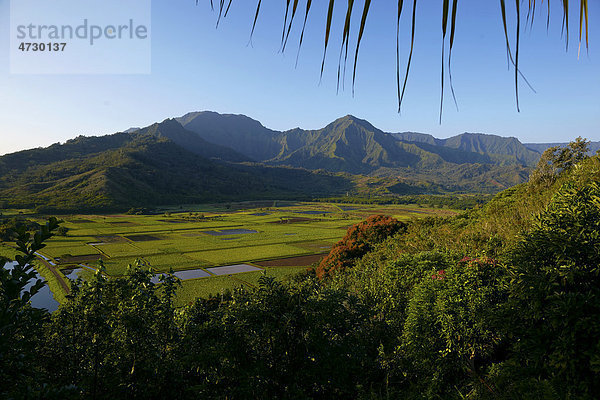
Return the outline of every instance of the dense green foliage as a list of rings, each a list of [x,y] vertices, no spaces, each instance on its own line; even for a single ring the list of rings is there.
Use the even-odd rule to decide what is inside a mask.
[[[168,398],[173,389],[172,374],[174,367],[171,348],[175,343],[178,333],[175,324],[175,310],[173,306],[173,297],[178,281],[170,275],[163,276],[160,291],[150,281],[151,273],[133,267],[127,279],[107,280],[99,270],[92,283],[75,286],[66,304],[53,314],[50,322],[47,326],[46,346],[41,351],[40,362],[46,365],[49,380],[65,387],[74,384],[85,390],[92,398],[120,396],[132,398]]]
[[[34,377],[39,369],[37,354],[44,345],[42,338],[43,326],[48,317],[45,311],[31,307],[29,301],[44,285],[43,281],[36,278],[36,273],[31,263],[35,258],[35,253],[45,246],[43,242],[49,238],[58,226],[58,221],[52,217],[46,225],[42,226],[39,232],[32,235],[26,230],[26,226],[22,225],[16,228],[14,232],[17,248],[22,254],[15,256],[15,265],[10,269],[5,268],[7,260],[0,257],[0,373],[2,377],[2,388],[0,392],[0,396],[4,396],[9,393],[24,398],[31,396],[34,386],[38,387]]]
[[[132,267],[127,277],[107,280],[99,271],[94,280],[77,283],[68,301],[49,317],[27,305],[28,295],[6,289],[27,280],[28,276],[1,277],[2,309],[19,311],[2,315],[0,371],[4,378],[0,396],[20,398],[36,392],[47,398],[284,398],[529,399],[595,399],[600,390],[600,156],[586,157],[560,171],[551,185],[533,181],[502,193],[482,207],[452,218],[416,220],[399,230],[376,229],[369,251],[324,280],[307,273],[285,284],[263,276],[256,290],[239,290],[177,309],[172,304],[178,282],[167,274],[160,285],[150,282],[151,274],[140,267]],[[39,247],[54,226],[53,222],[32,244]],[[27,246],[25,235],[20,241],[20,249],[31,256],[34,247]]]
[[[142,133],[131,133],[88,138],[80,137],[61,145],[54,145],[46,149],[29,150],[0,157],[0,199],[6,207],[38,207],[37,211],[46,213],[71,211],[90,212],[102,210],[127,210],[133,207],[144,207],[162,204],[211,202],[244,199],[302,198],[334,193],[344,193],[352,187],[348,179],[323,172],[319,173],[298,169],[245,165],[230,166],[206,159],[164,138]]]
[[[12,241],[14,238],[14,232],[17,232],[24,228],[27,231],[36,231],[40,229],[40,225],[34,221],[29,220],[20,216],[9,217],[5,217],[0,214],[0,242],[5,241]]]
[[[494,196],[484,194],[454,195],[406,195],[390,197],[391,196],[384,196],[368,198],[362,197],[354,197],[348,196],[344,197],[317,199],[322,202],[328,202],[354,204],[415,204],[421,206],[443,208],[447,208],[457,210],[467,210],[484,204]]]
[[[575,398],[600,393],[600,286],[600,186],[598,180],[585,185],[565,184],[543,214],[536,218],[531,232],[517,244],[510,257],[512,281],[511,290],[511,306],[522,311],[510,326],[509,333],[521,339],[515,346],[515,362],[522,366],[520,373],[526,372],[527,377],[543,377],[563,395]]]

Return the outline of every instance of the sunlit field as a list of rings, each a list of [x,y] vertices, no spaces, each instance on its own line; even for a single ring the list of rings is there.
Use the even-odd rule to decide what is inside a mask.
[[[391,215],[400,220],[436,215],[452,215],[455,211],[444,209],[432,209],[413,206],[345,205],[326,203],[274,203],[270,206],[257,207],[253,202],[218,206],[208,205],[173,207],[157,215],[78,215],[64,216],[62,226],[68,229],[66,236],[54,236],[39,254],[45,258],[44,262],[49,269],[62,272],[48,278],[68,281],[63,277],[76,269],[76,275],[84,278],[98,268],[101,259],[107,275],[112,277],[125,275],[129,265],[140,261],[157,272],[197,270],[200,278],[182,279],[182,287],[179,291],[179,302],[186,303],[197,297],[217,294],[241,285],[254,287],[262,273],[282,279],[296,273],[319,261],[337,241],[344,236],[348,227],[374,214]],[[210,268],[243,264],[260,269],[255,271],[218,275]],[[11,249],[5,247],[2,251],[10,255]]]

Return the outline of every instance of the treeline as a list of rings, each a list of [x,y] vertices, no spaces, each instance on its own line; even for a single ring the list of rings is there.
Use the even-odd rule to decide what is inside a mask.
[[[159,285],[151,282],[152,273],[139,266],[131,266],[128,277],[108,280],[100,272],[89,282],[75,282],[68,300],[52,315],[28,306],[28,298],[41,284],[23,292],[33,254],[58,226],[53,219],[33,239],[21,228],[17,242],[24,255],[11,273],[2,270],[0,282],[0,372],[3,378],[0,398],[90,398],[325,399],[595,399],[600,391],[600,156],[579,158],[578,150],[557,158],[548,154],[544,162],[557,168],[540,167],[530,182],[500,194],[482,207],[451,218],[430,218],[403,223],[379,215],[353,227],[322,264],[283,283],[264,275],[257,289],[237,290],[177,308],[173,304],[179,281],[167,274]]]
[[[40,226],[37,222],[27,219],[21,216],[14,216],[8,217],[0,213],[0,242],[5,241],[12,241],[15,237],[14,232],[24,229],[27,231],[34,231],[39,230]]]
[[[491,199],[494,195],[486,194],[449,194],[445,195],[425,194],[421,195],[383,196],[364,197],[360,196],[333,197],[314,199],[312,200],[316,202],[325,202],[345,204],[368,204],[387,205],[391,204],[406,205],[411,205],[415,204],[421,206],[435,208],[446,208],[458,210],[467,210],[484,204]]]

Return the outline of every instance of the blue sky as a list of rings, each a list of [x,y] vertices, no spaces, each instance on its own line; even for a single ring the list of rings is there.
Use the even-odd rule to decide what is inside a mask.
[[[533,93],[521,82],[520,89],[521,113],[516,111],[512,70],[508,70],[498,1],[462,0],[460,4],[452,67],[454,84],[460,111],[456,110],[447,90],[443,123],[438,123],[440,87],[441,27],[441,1],[421,1],[417,16],[416,46],[402,114],[397,113],[395,70],[395,8],[392,1],[373,1],[361,49],[354,98],[350,89],[351,66],[349,62],[345,89],[336,95],[336,78],[343,14],[343,10],[337,8],[323,79],[319,82],[324,33],[326,2],[314,0],[297,69],[295,63],[300,24],[296,25],[285,53],[278,53],[285,5],[284,1],[264,2],[251,46],[248,42],[256,1],[235,0],[227,18],[215,29],[217,14],[210,10],[209,1],[179,0],[152,0],[152,73],[147,75],[10,75],[8,62],[9,0],[0,0],[0,50],[4,55],[0,68],[0,154],[27,148],[44,146],[80,135],[102,135],[199,110],[245,114],[260,121],[267,127],[282,130],[297,127],[316,130],[342,115],[351,114],[368,120],[384,131],[416,131],[447,137],[467,131],[518,137],[523,142],[569,141],[579,135],[600,141],[600,34],[597,29],[600,18],[600,2],[590,2],[590,49],[577,58],[578,9],[572,11],[570,47],[567,53],[561,35],[560,1],[552,1],[550,30],[546,31],[545,14],[537,14],[533,29],[522,30],[521,69],[538,93]],[[402,25],[402,58],[404,63],[408,53],[409,7],[407,3]],[[355,16],[351,47],[356,39],[359,10]]]

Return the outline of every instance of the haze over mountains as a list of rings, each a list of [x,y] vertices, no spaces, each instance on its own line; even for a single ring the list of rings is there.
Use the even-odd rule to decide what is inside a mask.
[[[340,118],[319,130],[303,130],[298,128],[283,132],[275,131],[263,127],[259,122],[242,115],[223,115],[212,112],[195,112],[176,119],[184,128],[195,133],[206,141],[228,147],[257,161],[264,162],[355,173],[374,173],[380,168],[401,168],[411,166],[423,168],[436,167],[445,162],[456,164],[473,163],[486,163],[500,165],[517,164],[527,166],[534,165],[539,158],[539,153],[525,147],[515,138],[505,138],[493,135],[465,134],[448,139],[436,139],[430,135],[411,133],[385,133],[366,121],[350,115]]]
[[[77,209],[100,210],[168,204],[236,200],[302,198],[360,193],[361,176],[370,176],[368,184],[389,193],[414,193],[416,188],[430,192],[464,191],[475,192],[495,192],[524,181],[548,144],[524,145],[517,139],[491,135],[467,133],[446,139],[437,139],[430,135],[418,133],[385,133],[366,121],[350,115],[338,119],[319,130],[294,129],[282,132],[268,129],[257,121],[245,116],[210,112],[196,112],[137,129],[100,137],[78,137],[65,143],[0,156],[0,201],[6,206],[41,206],[58,210]]]
[[[532,150],[536,151],[541,154],[547,149],[551,147],[559,146],[561,147],[567,145],[567,143],[525,143],[524,145],[528,148]],[[593,154],[600,150],[600,140],[595,142],[589,142],[589,152]]]

